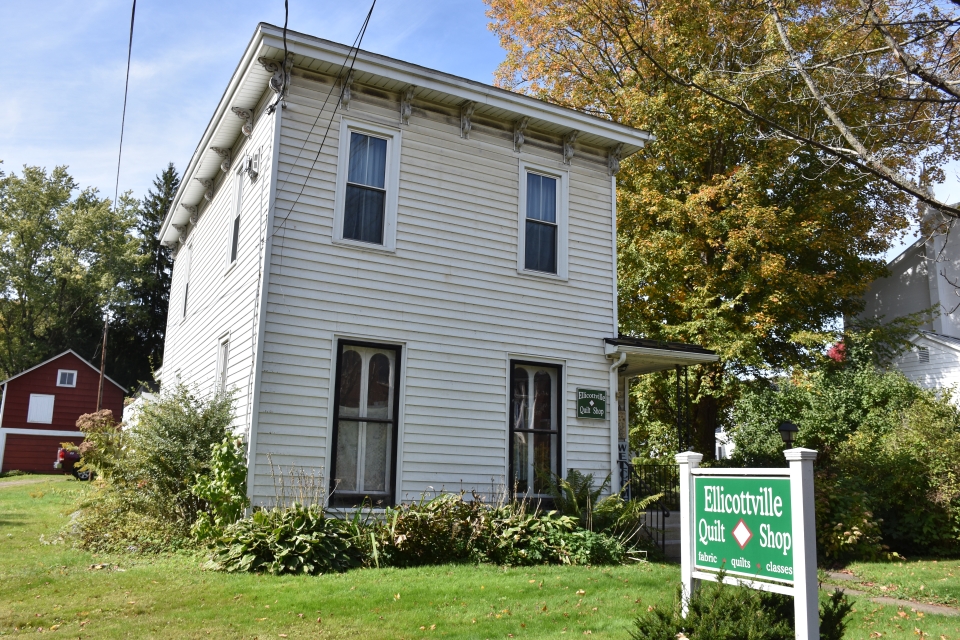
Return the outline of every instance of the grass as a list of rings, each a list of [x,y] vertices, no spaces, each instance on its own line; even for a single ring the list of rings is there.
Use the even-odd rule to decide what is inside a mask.
[[[896,562],[854,563],[846,568],[857,577],[857,585],[850,587],[873,594],[928,603],[956,606],[960,605],[960,559],[918,559]]]
[[[87,485],[66,478],[53,477],[34,483],[0,488],[0,637],[53,630],[71,638],[171,637],[180,638],[456,638],[561,638],[588,635],[597,638],[628,638],[633,619],[650,605],[670,606],[680,571],[675,565],[646,564],[617,567],[545,567],[506,569],[492,566],[446,566],[412,569],[369,569],[316,577],[277,577],[200,571],[201,557],[189,554],[101,556],[76,550],[56,538]],[[932,639],[960,640],[960,618],[925,616],[860,600],[857,604],[848,638],[918,638],[917,628]]]

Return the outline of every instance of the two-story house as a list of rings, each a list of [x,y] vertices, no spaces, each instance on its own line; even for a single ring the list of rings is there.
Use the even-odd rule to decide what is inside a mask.
[[[618,416],[617,389],[638,374],[717,359],[703,349],[618,338],[615,178],[621,159],[640,150],[651,137],[647,133],[490,86],[294,32],[286,33],[287,65],[281,28],[260,24],[187,167],[160,238],[176,249],[161,383],[187,383],[202,392],[232,391],[236,399],[236,429],[246,435],[249,448],[249,488],[254,504],[268,504],[275,496],[271,465],[323,472],[337,505],[356,504],[365,497],[384,504],[413,499],[430,490],[514,491],[526,495],[541,495],[544,475],[572,468],[617,480]]]

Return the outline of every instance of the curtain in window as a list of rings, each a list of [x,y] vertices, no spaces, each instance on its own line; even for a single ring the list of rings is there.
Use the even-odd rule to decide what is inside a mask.
[[[337,407],[337,434],[334,489],[341,494],[348,493],[373,495],[388,493],[391,489],[389,480],[392,452],[392,441],[396,426],[394,407],[396,353],[392,350],[350,345],[345,345],[341,357],[339,375],[339,401]]]
[[[533,173],[527,173],[525,244],[525,269],[556,273],[557,219],[557,179]]]
[[[557,403],[560,368],[516,363],[512,366],[511,431],[511,455],[512,487],[517,494],[542,495],[548,494],[546,484],[552,474],[557,472],[559,435],[559,419]]]
[[[383,226],[385,206],[385,176],[387,140],[353,132],[350,138],[350,145],[343,232],[345,238],[378,244],[383,244]]]

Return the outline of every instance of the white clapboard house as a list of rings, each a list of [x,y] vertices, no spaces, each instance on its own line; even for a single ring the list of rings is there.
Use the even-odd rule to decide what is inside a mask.
[[[281,29],[261,23],[246,50],[191,159],[160,236],[175,252],[162,384],[185,383],[204,393],[232,390],[237,401],[236,426],[249,443],[249,488],[254,504],[267,504],[276,496],[271,465],[324,473],[336,504],[393,503],[414,499],[429,490],[492,492],[505,486],[527,496],[541,494],[543,473],[575,469],[617,479],[618,408],[612,394],[629,376],[717,359],[704,349],[618,338],[614,178],[622,158],[640,150],[650,137],[647,133],[476,82],[360,50],[350,70],[347,46],[288,31],[286,66]]]
[[[887,321],[907,315],[934,309],[934,315],[911,339],[912,347],[895,359],[893,365],[918,384],[929,389],[946,390],[960,385],[960,239],[954,234],[931,233],[923,236],[913,243],[887,265],[889,276],[873,281],[865,297],[864,316]],[[930,224],[933,213],[928,211],[924,220],[925,226]]]

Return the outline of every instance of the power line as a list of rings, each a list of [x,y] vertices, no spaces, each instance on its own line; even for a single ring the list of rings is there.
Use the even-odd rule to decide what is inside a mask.
[[[341,85],[338,101],[334,111],[340,108],[346,87],[344,80],[353,70],[360,46],[374,9],[377,0],[373,0],[365,19],[338,73],[337,80]],[[298,203],[300,198],[321,154],[332,125],[333,117],[331,117],[328,123],[319,147],[315,157],[294,202],[288,209],[278,228],[269,234],[268,238],[274,235],[284,228],[288,218]],[[320,119],[338,82],[334,82],[319,112],[298,153],[297,161],[301,158],[302,154]],[[282,272],[283,260],[283,245],[281,241],[280,250],[280,272]],[[278,197],[281,188],[289,181],[286,177],[278,186],[277,193]],[[349,69],[345,76],[343,72],[349,61]],[[281,240],[285,238],[285,234],[281,236]],[[292,174],[292,170],[288,175]]]
[[[125,125],[125,116],[129,84],[129,80],[132,52],[132,41],[134,30],[136,0],[133,0],[132,5],[128,47],[128,54],[124,96],[118,157],[115,188],[114,209],[116,209],[118,196],[120,168],[121,164],[123,136]]]

